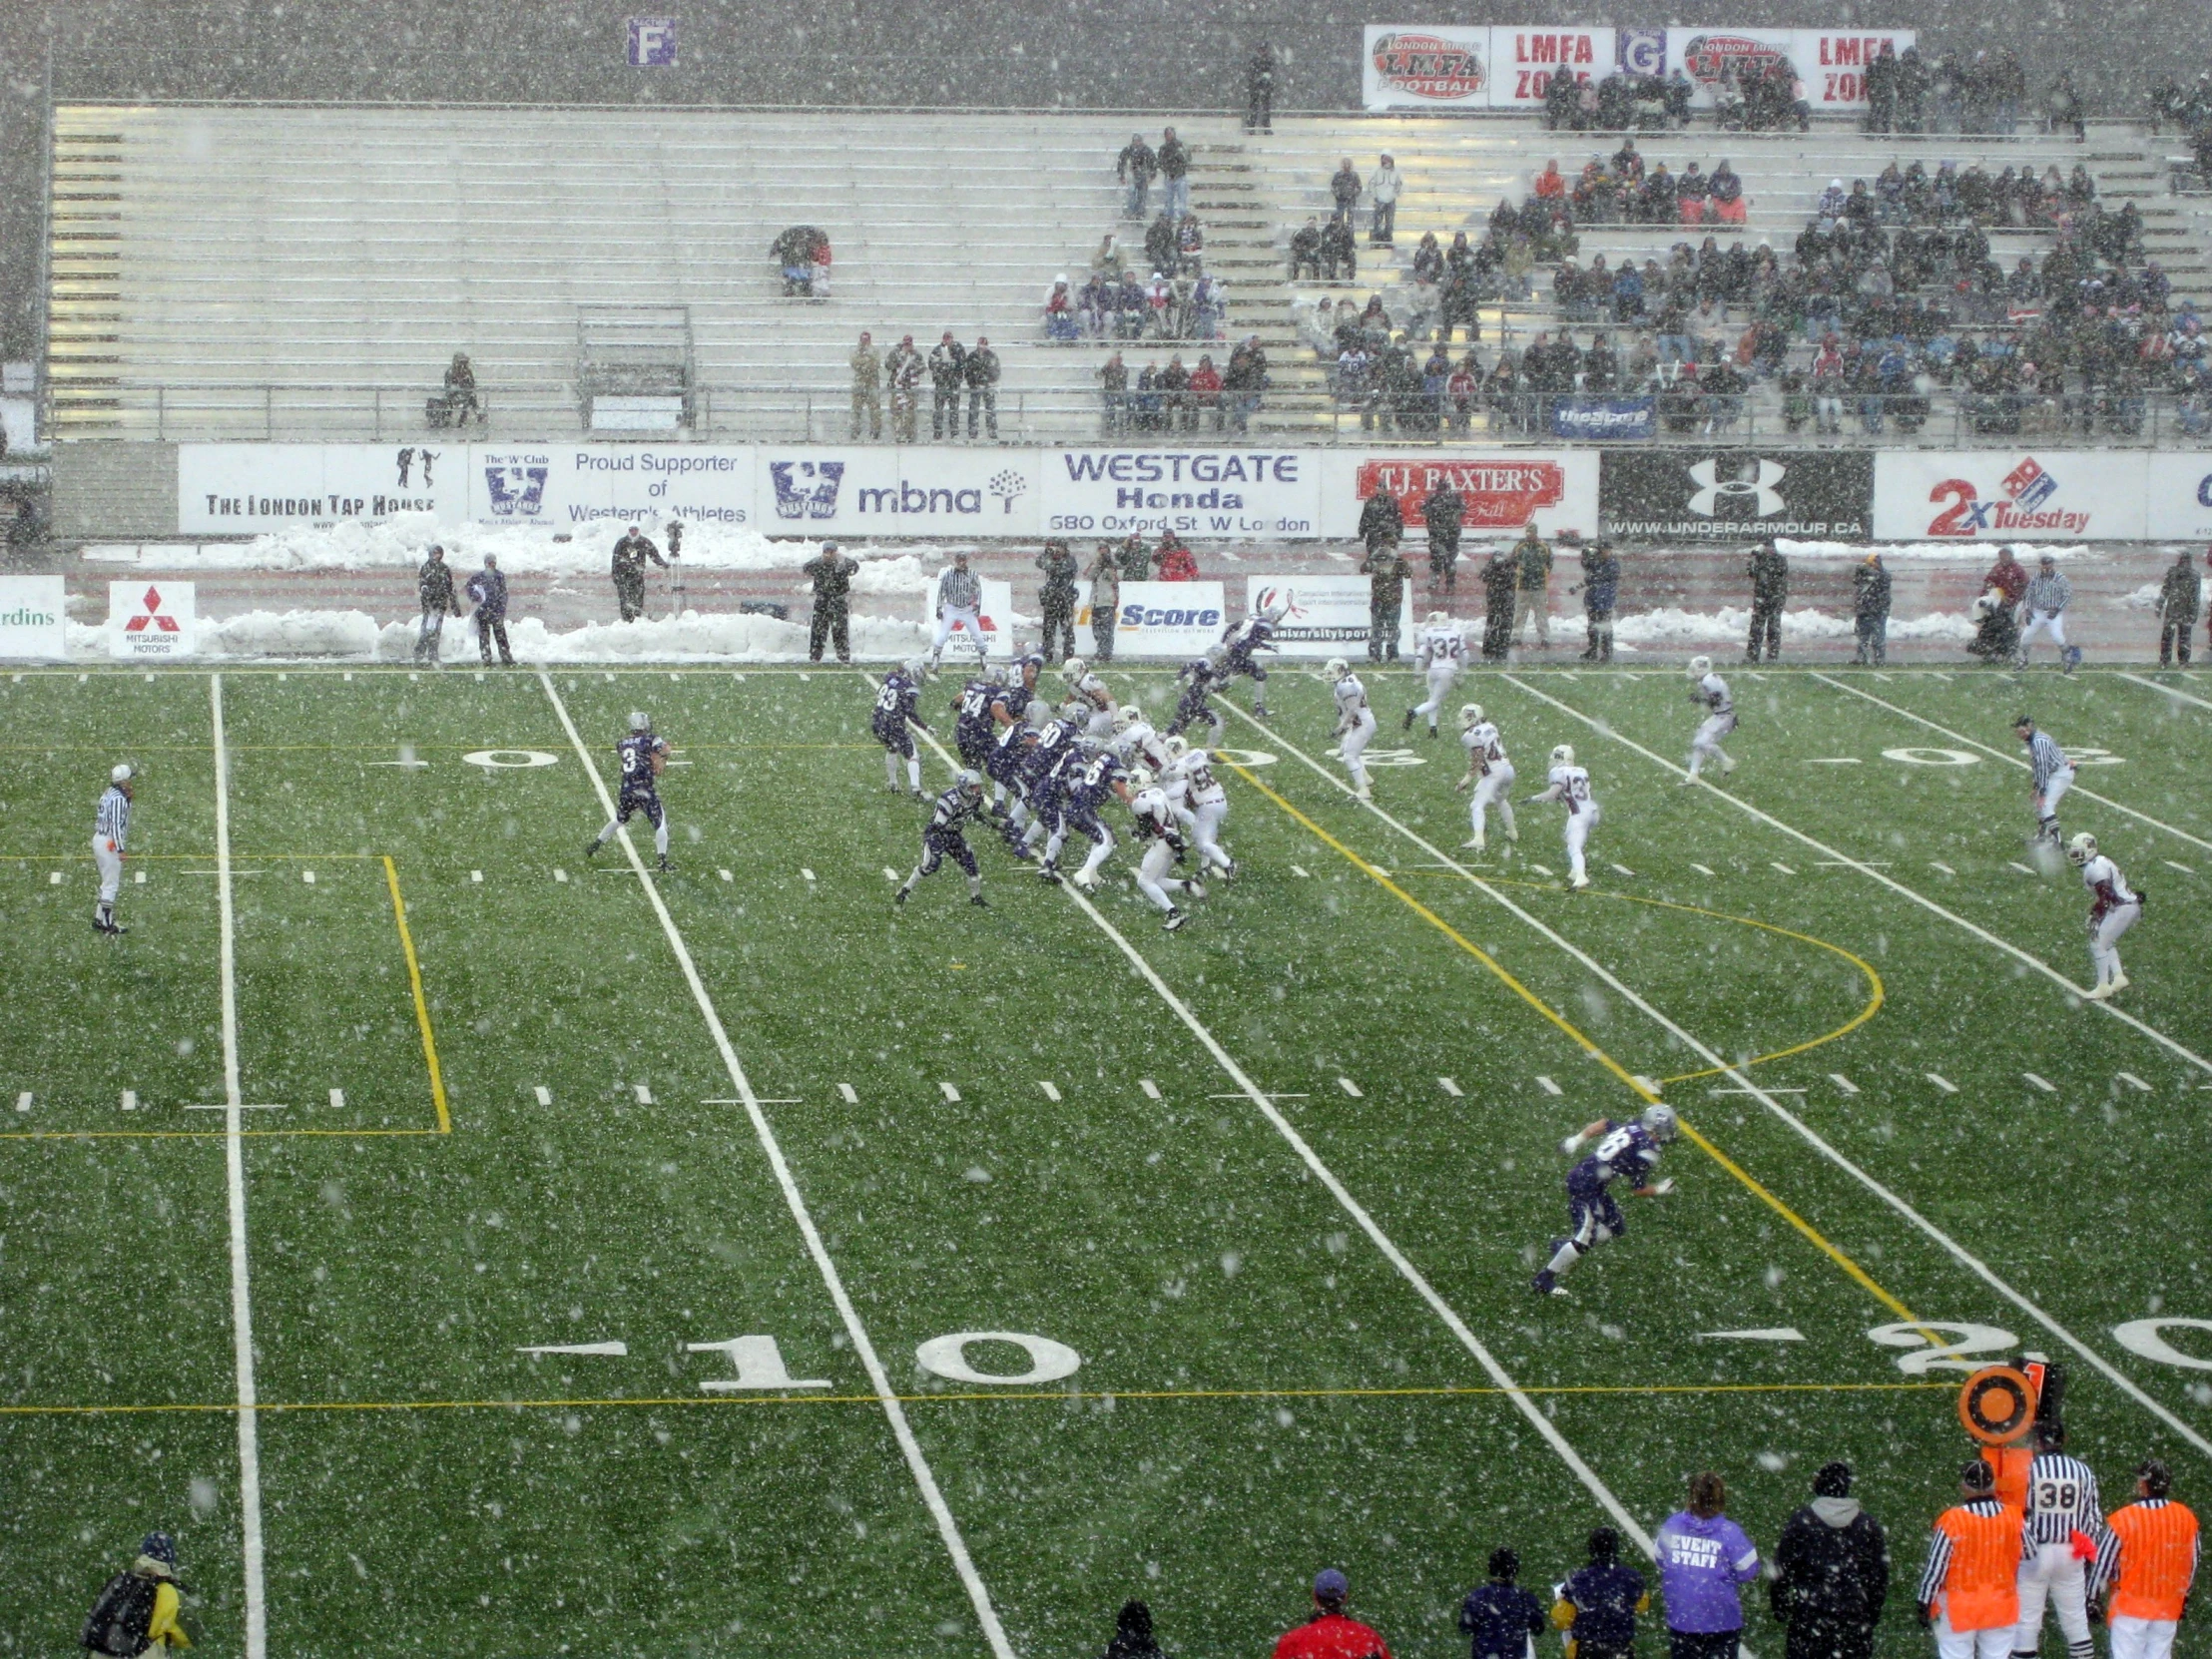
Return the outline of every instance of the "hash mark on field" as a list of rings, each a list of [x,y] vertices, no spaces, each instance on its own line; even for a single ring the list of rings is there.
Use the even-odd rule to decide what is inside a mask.
[[[569,878],[565,868],[556,867],[553,872],[556,882],[565,884]]]
[[[1777,860],[1769,860],[1771,867],[1787,876],[1794,876],[1798,873],[1794,868]]]
[[[895,882],[899,879],[898,873],[892,866],[882,866],[882,873],[886,879]]]
[[[1712,1097],[1735,1095],[1760,1095],[1775,1096],[1795,1094],[1802,1095],[1808,1092],[1804,1087],[1769,1087],[1759,1088],[1727,1086],[1709,1087],[1707,1094]]]
[[[803,877],[807,882],[811,883],[815,882],[817,878],[815,873],[812,869],[803,866],[801,872]]]
[[[1441,1076],[1437,1078],[1439,1085],[1446,1094],[1454,1098],[1463,1098],[1463,1092],[1452,1077]]]
[[[121,1110],[128,1112],[136,1111],[138,1106],[138,1098],[134,1090],[123,1090],[121,1094]]]
[[[1956,876],[1956,871],[1946,864],[1939,861],[1931,860],[1931,867],[1948,876]]]
[[[147,881],[147,872],[143,868],[135,872],[134,877],[135,884],[145,884]]]
[[[1539,863],[1531,862],[1530,867],[1532,871],[1547,878],[1553,877],[1554,872],[1550,868]]]
[[[1808,758],[1806,764],[1829,766],[1847,766],[1863,764],[1860,758],[1854,757],[1830,757],[1826,758]]]
[[[2041,1092],[2054,1094],[2058,1092],[2056,1086],[2043,1077],[2031,1072],[2022,1072],[2025,1081]]]
[[[637,1103],[644,1105],[651,1105],[655,1103],[649,1085],[643,1083],[633,1084],[633,1090]]]
[[[1716,872],[1708,866],[1701,863],[1693,862],[1690,867],[1709,877],[1716,877]]]
[[[1300,878],[1310,878],[1309,872],[1301,866],[1294,863],[1290,867],[1293,873]]]
[[[961,1099],[958,1089],[950,1081],[940,1081],[938,1086],[943,1097],[947,1103],[959,1103]]]
[[[1925,1074],[1928,1080],[1945,1094],[1955,1094],[1959,1092],[1957,1088],[1940,1075],[1933,1072],[1929,1072]]]
[[[543,1085],[537,1085],[534,1089],[534,1093],[537,1104],[541,1106],[550,1106],[552,1102],[552,1096],[549,1088]]]
[[[1635,872],[1627,866],[1617,862],[1612,862],[1610,866],[1616,872],[1624,876],[1634,877]]]
[[[2007,860],[2007,866],[2022,874],[2032,876],[2036,873],[2032,868],[2016,860]]]
[[[481,869],[471,869],[470,874],[470,879],[472,883],[481,884],[483,877]]]
[[[2161,859],[2167,866],[2187,875],[2193,876],[2196,872],[2193,867],[2183,864],[2171,859]]]
[[[1057,1103],[1063,1098],[1055,1083],[1049,1080],[1039,1080],[1038,1085],[1040,1090],[1048,1100]]]
[[[29,1091],[23,1091],[18,1094],[15,1108],[18,1113],[27,1113],[31,1108],[33,1100],[33,1094]]]
[[[1829,1073],[1831,1081],[1835,1083],[1840,1090],[1848,1095],[1856,1095],[1861,1092],[1858,1086],[1843,1073]]]
[[[333,1087],[328,1092],[329,1105],[334,1110],[342,1110],[345,1105],[345,1098],[344,1089],[337,1087]]]
[[[1162,1098],[1161,1092],[1153,1079],[1147,1078],[1139,1078],[1139,1084],[1144,1093],[1151,1099],[1156,1101]]]
[[[50,885],[58,886],[62,884],[64,878],[61,870],[50,871],[49,881]]]
[[[301,874],[303,883],[310,885],[315,884],[316,877],[314,871],[310,869],[302,869]]]
[[[2118,1080],[2127,1084],[2139,1092],[2148,1093],[2152,1092],[2151,1086],[2134,1074],[2123,1071],[2116,1074]]]
[[[1548,1095],[1559,1096],[1563,1095],[1563,1091],[1551,1076],[1537,1073],[1535,1080]]]
[[[1654,1100],[1658,1099],[1662,1092],[1661,1085],[1651,1077],[1641,1074],[1635,1074],[1633,1080],[1641,1088]]]
[[[858,1104],[856,1092],[849,1083],[839,1082],[837,1086],[840,1096],[845,1103],[852,1104]]]
[[[1363,1093],[1359,1086],[1349,1077],[1339,1076],[1336,1081],[1345,1094],[1355,1099],[1364,1098]]]
[[[726,882],[734,882],[734,874],[732,870],[728,868],[720,868],[718,871],[719,878]]]

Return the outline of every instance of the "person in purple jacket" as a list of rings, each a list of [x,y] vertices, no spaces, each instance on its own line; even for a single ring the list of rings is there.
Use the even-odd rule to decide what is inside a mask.
[[[1655,1540],[1669,1634],[1671,1659],[1736,1659],[1743,1620],[1738,1586],[1757,1580],[1761,1566],[1757,1549],[1744,1530],[1725,1516],[1726,1487],[1721,1476],[1707,1470],[1689,1478],[1688,1507],[1663,1521]]]

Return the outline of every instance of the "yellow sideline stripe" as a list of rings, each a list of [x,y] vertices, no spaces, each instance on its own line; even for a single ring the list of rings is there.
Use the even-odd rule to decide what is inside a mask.
[[[896,1396],[901,1404],[993,1402],[1016,1403],[1124,1400],[1225,1400],[1498,1397],[1510,1392],[1539,1395],[1834,1393],[1950,1390],[1950,1382],[1816,1382],[1582,1385],[1528,1385],[1512,1390],[1490,1385],[1244,1389],[963,1391]],[[518,1399],[263,1402],[258,1409],[270,1413],[562,1409],[753,1405],[880,1405],[875,1394],[720,1394],[711,1395]],[[169,1404],[0,1404],[0,1417],[236,1412],[236,1402],[185,1402]]]
[[[404,955],[437,1117],[437,1133],[444,1134],[451,1131],[448,1103],[415,948],[408,925],[393,858],[387,854],[382,859],[397,929]]]
[[[1478,961],[1554,1026],[1602,1064],[1642,1101],[1655,1104],[1660,1098],[1557,1011],[1550,1007],[1503,967],[1382,872],[1262,782],[1251,769],[1230,762],[1231,769],[1303,827],[1350,861]],[[1878,1302],[1907,1324],[1922,1324],[1910,1309],[1781,1199],[1736,1163],[1678,1113],[1677,1122],[1684,1135],[1831,1259]],[[1929,1332],[1932,1345],[1938,1340]]]

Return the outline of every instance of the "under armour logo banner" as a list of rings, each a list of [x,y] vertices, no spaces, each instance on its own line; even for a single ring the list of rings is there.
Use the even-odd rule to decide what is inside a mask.
[[[1740,468],[1755,469],[1750,476],[1720,476],[1724,461],[1712,456],[1694,463],[1686,470],[1698,487],[1686,501],[1687,510],[1705,518],[1748,512],[1763,518],[1782,513],[1787,503],[1777,487],[1789,470],[1783,463],[1761,457],[1733,463]]]
[[[1626,449],[1602,453],[1600,472],[1600,517],[1603,533],[1613,537],[1673,541],[1751,541],[1767,536],[1830,541],[1865,541],[1870,535],[1874,501],[1874,462],[1870,451],[1794,452],[1779,456],[1738,449]]]

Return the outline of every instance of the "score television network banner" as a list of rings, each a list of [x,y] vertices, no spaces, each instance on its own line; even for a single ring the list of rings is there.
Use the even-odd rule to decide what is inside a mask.
[[[1712,107],[1725,70],[1786,62],[1804,82],[1813,111],[1857,111],[1866,108],[1864,71],[1887,43],[1897,54],[1917,43],[1916,31],[1735,28],[1647,29],[1600,26],[1367,25],[1362,64],[1364,103],[1370,111],[1540,108],[1553,76],[1567,73],[1578,81],[1603,79],[1618,69],[1632,75],[1666,75],[1680,68],[1694,85],[1693,106]]]

